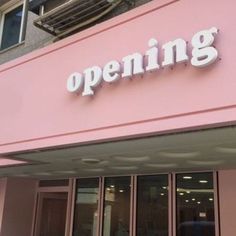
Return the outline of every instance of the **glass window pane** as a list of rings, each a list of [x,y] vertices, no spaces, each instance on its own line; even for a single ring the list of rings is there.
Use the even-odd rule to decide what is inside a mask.
[[[177,236],[215,236],[214,208],[214,200],[213,177],[213,173],[195,173],[193,174],[178,174],[176,180],[177,189],[176,193],[177,215]]]
[[[131,177],[116,177],[114,178],[105,178],[105,194],[104,211],[103,236],[129,236],[130,210],[130,193]]]
[[[74,219],[73,236],[95,236],[96,234],[97,229],[98,213],[98,201],[99,195],[98,197],[99,187],[99,180],[98,178],[94,178],[92,179],[81,179],[77,180],[76,204],[75,207]]]
[[[142,176],[138,177],[137,203],[137,215],[136,236],[168,236],[168,175],[158,175],[156,176]]]
[[[22,6],[20,6],[5,14],[3,27],[2,40],[1,45],[1,49],[4,49],[9,47],[13,45],[18,43],[19,41],[20,32],[22,16]]]

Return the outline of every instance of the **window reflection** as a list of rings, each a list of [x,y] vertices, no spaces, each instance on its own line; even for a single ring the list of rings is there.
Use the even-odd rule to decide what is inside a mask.
[[[103,236],[129,236],[130,206],[130,191],[131,177],[116,177],[114,178],[105,178],[105,192],[104,211],[104,215]]]
[[[156,176],[142,176],[138,177],[138,181],[137,204],[137,227],[136,231],[138,236],[168,236],[168,175],[158,175]]]
[[[74,223],[73,236],[95,236],[97,231],[98,211],[98,199],[99,183],[99,179],[80,179],[78,180],[77,181],[77,185],[76,202],[74,218]]]
[[[178,174],[176,180],[176,195],[177,203],[176,201],[177,213],[177,236],[215,236],[214,210],[214,196],[213,181],[213,177],[212,173],[197,173],[193,174]]]
[[[20,32],[22,17],[22,6],[19,6],[5,15],[4,19],[3,30],[2,36],[1,49],[5,49],[18,43],[19,41]]]

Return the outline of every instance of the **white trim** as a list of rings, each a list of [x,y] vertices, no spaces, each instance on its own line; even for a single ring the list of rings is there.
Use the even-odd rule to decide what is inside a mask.
[[[70,235],[71,225],[71,216],[74,212],[75,211],[71,208],[74,206],[73,202],[75,197],[74,190],[75,192],[74,186],[75,188],[75,180],[76,182],[75,178],[71,178],[70,177],[69,182],[68,198],[67,205],[66,218],[65,231],[65,235]]]
[[[4,16],[6,15],[1,12],[0,21],[0,50],[1,48],[2,40],[3,28],[5,20],[5,17]]]
[[[22,16],[20,29],[19,38],[19,43],[23,41],[24,40],[24,36],[25,32],[24,33],[25,29],[24,30],[25,26],[24,28],[25,25],[25,21],[28,19],[25,19],[25,16],[28,9],[28,1],[30,0],[24,0],[23,5],[22,12]]]
[[[40,5],[39,12],[39,16],[45,15],[44,14],[44,7],[45,9],[44,5]]]
[[[76,189],[77,184],[76,186],[77,181],[76,183],[77,179],[75,178],[73,178],[72,181],[72,190],[70,190],[72,195],[71,200],[71,204],[70,208],[71,208],[70,218],[69,221],[70,219],[69,228],[69,234],[67,235],[72,236],[73,232],[74,215],[75,209]]]
[[[0,7],[0,11],[4,12],[7,11],[7,12],[12,10],[13,9],[18,5],[19,6],[21,4],[23,4],[23,0],[12,0],[10,1],[9,1],[5,4]]]

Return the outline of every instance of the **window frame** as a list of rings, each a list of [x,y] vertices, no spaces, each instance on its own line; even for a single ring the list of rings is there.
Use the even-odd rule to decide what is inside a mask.
[[[30,0],[23,0],[19,1],[15,1],[8,3],[1,8],[0,9],[0,17],[1,21],[0,26],[0,52],[3,51],[4,51],[16,46],[17,45],[24,42],[25,41],[26,25],[27,21],[28,5],[28,1]],[[4,27],[5,19],[6,14],[7,14],[15,9],[22,5],[22,17],[21,21],[20,30],[18,41],[17,43],[10,46],[6,48],[2,48],[2,40]]]

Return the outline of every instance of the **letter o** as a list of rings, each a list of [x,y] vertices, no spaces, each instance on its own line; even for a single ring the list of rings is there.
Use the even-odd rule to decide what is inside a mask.
[[[71,74],[68,79],[67,82],[67,90],[72,93],[77,92],[79,91],[83,84],[83,78],[81,74],[76,72],[72,74]]]

